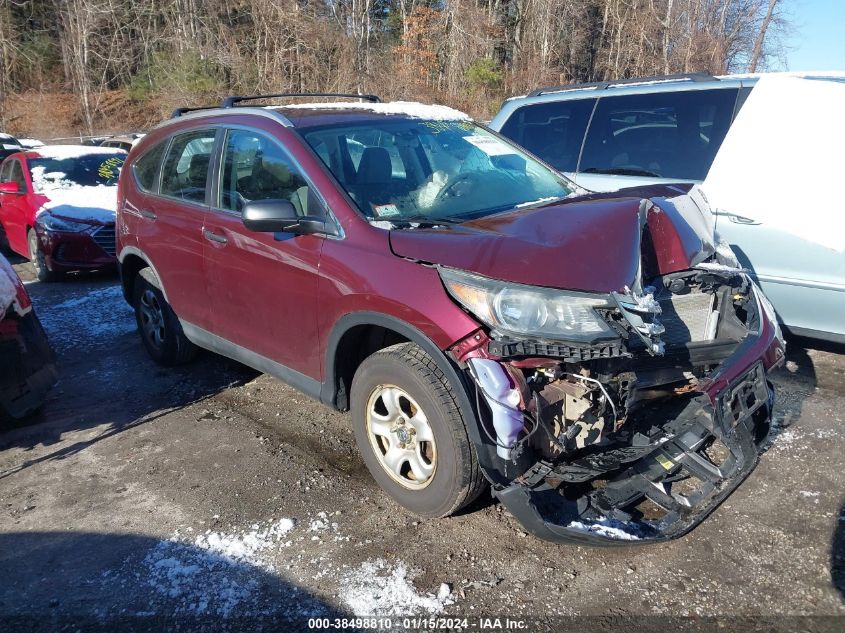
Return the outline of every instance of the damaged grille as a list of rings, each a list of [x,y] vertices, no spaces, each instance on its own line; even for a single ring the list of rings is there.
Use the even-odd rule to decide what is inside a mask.
[[[715,295],[699,292],[693,292],[686,294],[669,296],[658,300],[662,311],[658,318],[659,322],[664,326],[665,332],[660,336],[667,347],[681,346],[687,343],[711,340],[715,337],[716,327],[718,323],[718,314],[715,310]]]
[[[500,339],[490,341],[488,345],[488,351],[492,354],[503,357],[524,356],[544,356],[563,359],[567,362],[582,362],[593,360],[611,358],[617,358],[627,355],[620,342],[609,343],[605,345],[585,346],[576,346],[546,342],[523,340],[515,340],[504,337]]]
[[[114,225],[109,226],[103,226],[92,233],[92,237],[95,243],[106,252],[109,256],[115,256],[116,252],[116,233]]]

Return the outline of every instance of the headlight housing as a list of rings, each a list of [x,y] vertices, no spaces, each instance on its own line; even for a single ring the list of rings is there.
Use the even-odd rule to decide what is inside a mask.
[[[50,231],[73,232],[80,232],[90,227],[90,225],[82,223],[75,222],[55,216],[48,212],[38,215],[38,222],[45,228]]]
[[[500,333],[544,340],[589,343],[596,340],[617,338],[617,334],[597,312],[598,308],[614,309],[610,296],[575,292],[504,282],[465,272],[442,267],[438,270],[448,292],[457,302],[490,328]]]

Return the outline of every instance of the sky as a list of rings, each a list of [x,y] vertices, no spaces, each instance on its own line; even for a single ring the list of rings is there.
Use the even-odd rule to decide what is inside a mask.
[[[789,39],[790,50],[787,56],[789,70],[845,70],[845,0],[788,0],[785,4],[788,8],[795,26],[795,32]]]

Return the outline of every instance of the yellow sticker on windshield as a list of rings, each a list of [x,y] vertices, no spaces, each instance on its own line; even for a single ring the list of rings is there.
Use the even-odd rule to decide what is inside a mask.
[[[98,174],[101,178],[108,179],[115,179],[118,177],[120,168],[123,164],[124,160],[122,157],[116,156],[105,160],[98,168]]]

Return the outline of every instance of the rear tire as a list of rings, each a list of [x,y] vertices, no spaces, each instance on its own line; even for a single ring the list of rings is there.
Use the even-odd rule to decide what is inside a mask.
[[[485,486],[473,444],[468,437],[455,392],[456,386],[451,385],[432,357],[414,343],[401,343],[376,352],[364,360],[356,372],[351,387],[351,405],[356,442],[369,471],[378,484],[398,503],[418,515],[429,518],[444,517],[456,512],[476,499]]]
[[[143,345],[152,359],[158,364],[169,367],[187,363],[197,355],[198,348],[187,339],[175,314],[165,299],[161,291],[139,274],[135,279],[133,301],[138,329]]]
[[[40,282],[44,282],[48,283],[58,281],[64,276],[59,273],[50,270],[48,266],[43,252],[40,247],[35,229],[29,229],[27,236],[28,240],[29,254],[29,258],[35,270],[37,278]]]

